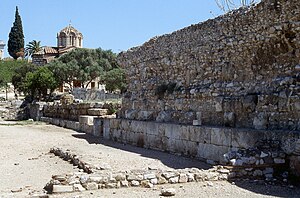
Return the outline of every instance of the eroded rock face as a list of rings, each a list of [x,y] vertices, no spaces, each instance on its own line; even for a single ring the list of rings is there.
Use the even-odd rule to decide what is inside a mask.
[[[300,52],[300,24],[296,21],[300,21],[300,2],[296,0],[280,2],[276,7],[273,1],[265,0],[255,7],[243,8],[215,19],[187,27],[172,33],[151,39],[143,45],[119,54],[118,62],[127,72],[128,89],[123,100],[123,106],[120,112],[120,118],[143,120],[155,120],[161,122],[170,122],[192,124],[193,120],[199,120],[194,117],[196,112],[201,112],[201,121],[203,125],[223,126],[262,129],[277,129],[300,130],[299,118],[300,100],[299,94],[300,90],[299,82],[300,74],[299,64]]]

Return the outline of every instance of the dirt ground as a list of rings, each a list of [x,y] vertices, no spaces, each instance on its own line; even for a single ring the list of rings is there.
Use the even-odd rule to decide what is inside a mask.
[[[95,138],[91,136],[66,129],[40,123],[20,126],[15,123],[3,122],[0,126],[0,143],[1,147],[0,158],[0,198],[13,197],[30,197],[36,194],[40,194],[45,184],[50,180],[52,175],[69,173],[79,171],[76,167],[49,153],[50,147],[58,147],[75,153],[81,157],[84,161],[105,166],[114,171],[121,170],[144,169],[151,168],[170,169],[187,168],[194,167],[206,169],[211,167],[204,163],[194,160],[161,152],[116,143]],[[277,185],[268,185],[263,182],[259,183],[247,181],[233,183],[225,182],[205,182],[156,186],[152,189],[136,188],[106,189],[94,191],[88,191],[80,193],[49,195],[49,197],[94,197],[160,197],[160,188],[172,187],[176,189],[176,194],[174,197],[285,197],[300,197],[300,189],[295,187],[291,188]]]

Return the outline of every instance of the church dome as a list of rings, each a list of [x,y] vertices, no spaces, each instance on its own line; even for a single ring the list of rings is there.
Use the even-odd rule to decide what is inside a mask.
[[[70,24],[71,25],[69,25],[61,30],[57,35],[57,45],[59,48],[74,47],[81,48],[82,46],[83,36],[81,32],[80,32],[76,29]]]

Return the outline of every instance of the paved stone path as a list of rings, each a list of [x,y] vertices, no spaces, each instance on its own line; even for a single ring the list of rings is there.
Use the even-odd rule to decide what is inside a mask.
[[[205,169],[209,168],[209,165],[193,160],[156,151],[105,141],[80,133],[70,130],[44,124],[19,126],[21,125],[11,125],[9,126],[0,124],[0,143],[1,147],[0,158],[0,198],[7,197],[29,197],[34,194],[42,192],[44,185],[50,180],[52,175],[69,173],[79,171],[76,167],[49,153],[50,148],[55,147],[59,147],[63,149],[72,151],[87,161],[93,164],[100,164],[108,167],[112,170],[125,170],[154,168],[169,169],[185,168],[196,167]],[[275,196],[280,196],[297,197],[300,193],[299,189],[284,188],[277,186],[268,186],[255,184],[247,182],[240,185],[242,188],[227,182],[215,182],[213,183],[198,183],[179,185],[180,184],[172,185],[176,190],[176,197],[237,197],[265,197],[267,194]],[[166,186],[158,186],[152,189],[137,188],[100,190],[60,195],[52,195],[49,197],[154,197],[158,197],[160,193],[160,188]]]

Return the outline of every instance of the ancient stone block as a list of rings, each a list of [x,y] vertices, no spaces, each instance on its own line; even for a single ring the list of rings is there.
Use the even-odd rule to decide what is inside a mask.
[[[94,118],[93,121],[93,135],[97,137],[102,136],[103,132],[103,120],[100,118]]]
[[[267,115],[264,113],[259,113],[255,118],[254,116],[253,125],[255,129],[267,129],[268,121]]]
[[[210,132],[211,129],[207,127],[201,127],[193,126],[189,126],[189,139],[187,140],[194,142],[204,143],[208,143],[208,145],[211,141]]]
[[[83,115],[79,116],[79,121],[80,125],[93,125],[93,120],[95,116],[90,116]]]
[[[74,191],[73,186],[65,185],[53,185],[53,191],[51,192],[56,193],[61,193],[72,192]]]
[[[235,127],[236,123],[236,118],[234,113],[232,112],[225,112],[224,115],[224,125],[227,126],[231,127]]]
[[[220,162],[224,162],[223,155],[224,154],[228,152],[230,148],[228,147],[222,146],[218,146],[210,144],[205,144],[199,143],[198,145],[198,149],[197,158],[204,159],[208,159]]]
[[[107,109],[93,108],[92,109],[88,109],[88,111],[87,109],[88,115],[93,116],[100,116],[107,115],[108,111]]]
[[[263,135],[263,132],[259,131],[249,130],[243,130],[229,129],[232,130],[232,141],[231,145],[232,147],[241,148],[247,148],[254,147],[258,141],[262,139]]]
[[[216,145],[225,146],[230,147],[232,140],[232,132],[229,128],[228,130],[223,128],[212,128],[211,131],[211,139],[210,143]]]

